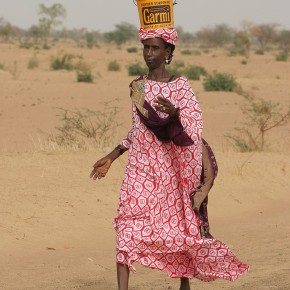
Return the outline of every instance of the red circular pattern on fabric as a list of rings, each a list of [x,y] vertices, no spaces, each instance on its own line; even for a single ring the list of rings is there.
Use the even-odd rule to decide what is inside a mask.
[[[178,36],[177,31],[173,28],[169,28],[153,29],[145,30],[147,29],[140,28],[139,31],[140,41],[142,42],[147,39],[154,38],[160,38],[166,42],[171,44],[175,45],[178,40]]]
[[[248,271],[248,266],[241,262],[237,258],[225,244],[215,239],[202,239],[199,230],[200,221],[191,206],[190,193],[199,186],[201,170],[202,144],[201,145],[202,119],[201,110],[190,85],[187,79],[181,77],[170,83],[157,82],[146,80],[145,85],[145,99],[151,106],[159,94],[171,101],[175,106],[180,108],[180,121],[185,131],[195,144],[187,147],[181,146],[175,146],[172,142],[166,143],[159,141],[153,133],[141,122],[133,104],[133,125],[127,136],[122,140],[122,145],[129,149],[128,163],[120,192],[119,201],[118,215],[114,221],[117,237],[117,262],[128,265],[130,270],[134,271],[133,262],[166,272],[171,277],[178,278],[183,277],[192,278],[194,277],[204,281],[211,281],[217,278],[222,278],[233,281]],[[167,114],[157,112],[162,118]]]

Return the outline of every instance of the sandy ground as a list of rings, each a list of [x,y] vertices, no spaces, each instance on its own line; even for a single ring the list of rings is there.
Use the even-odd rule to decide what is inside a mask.
[[[74,109],[91,108],[96,110],[102,107],[102,101],[119,98],[117,104],[121,111],[119,117],[123,124],[116,139],[120,139],[130,127],[131,118],[128,85],[132,78],[127,75],[126,65],[142,60],[141,54],[127,54],[125,47],[121,50],[107,46],[90,50],[66,43],[56,46],[49,50],[36,52],[40,67],[33,70],[27,70],[27,61],[35,54],[33,50],[19,49],[15,44],[0,44],[0,63],[6,68],[0,71],[0,169],[1,191],[0,218],[0,266],[1,270],[0,289],[116,289],[115,252],[115,235],[112,222],[116,212],[118,193],[126,160],[126,154],[114,164],[106,179],[94,182],[88,178],[93,163],[105,154],[99,150],[81,151],[55,150],[43,146],[46,136],[40,132],[54,132],[59,123],[57,108]],[[196,280],[191,281],[192,289],[290,289],[290,236],[289,213],[290,161],[289,125],[271,132],[268,139],[268,149],[262,153],[238,153],[231,148],[224,136],[244,120],[240,110],[244,98],[233,93],[212,93],[204,92],[201,81],[194,81],[192,85],[198,96],[203,110],[205,126],[204,136],[213,147],[219,166],[219,175],[210,194],[209,214],[212,234],[230,246],[240,259],[250,265],[250,272],[233,283],[221,280],[206,284]],[[251,55],[247,65],[241,65],[242,57],[228,57],[224,51],[213,51],[196,56],[185,56],[176,51],[175,59],[204,66],[208,71],[216,70],[233,74],[245,90],[249,90],[257,96],[287,105],[290,94],[289,82],[290,74],[290,63],[276,62],[272,51],[263,56]],[[49,69],[50,58],[62,51],[83,56],[84,60],[91,64],[96,78],[94,84],[77,83],[75,72],[53,71]],[[178,289],[178,280],[169,278],[162,272],[137,266],[137,273],[130,276],[131,289],[149,290]],[[107,64],[116,58],[121,65],[121,72],[107,72]]]

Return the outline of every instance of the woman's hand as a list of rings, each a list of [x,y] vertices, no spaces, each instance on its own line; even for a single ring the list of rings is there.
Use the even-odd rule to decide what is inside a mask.
[[[174,107],[174,105],[168,100],[167,99],[160,96],[157,97],[157,100],[154,101],[155,104],[154,105],[155,109],[160,112],[165,113],[170,115],[170,117],[178,117],[179,113],[179,109]]]
[[[95,179],[93,180],[104,178],[107,173],[110,167],[114,160],[118,158],[120,156],[120,152],[119,152],[116,147],[113,151],[106,156],[96,162],[93,166],[94,169],[92,171],[90,175],[90,178]],[[124,148],[124,150],[128,150],[126,149]]]
[[[99,160],[93,165],[93,169],[90,175],[90,178],[95,179],[93,180],[104,178],[107,173],[113,161],[109,156],[107,156]]]

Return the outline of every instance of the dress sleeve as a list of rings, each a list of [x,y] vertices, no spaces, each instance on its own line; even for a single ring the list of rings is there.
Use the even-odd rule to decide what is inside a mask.
[[[134,132],[133,134],[134,130],[135,119],[134,117],[135,111],[135,107],[132,102],[132,127],[131,129],[127,134],[122,140],[120,144],[121,145],[125,148],[128,149],[130,148],[133,138]]]
[[[131,145],[133,137],[133,127],[122,140],[120,144],[124,147],[124,148],[129,149]]]
[[[181,79],[177,85],[177,104],[180,110],[179,120],[188,136],[196,143],[196,142],[201,140],[201,135],[203,127],[202,116],[202,112],[191,86],[187,79]]]

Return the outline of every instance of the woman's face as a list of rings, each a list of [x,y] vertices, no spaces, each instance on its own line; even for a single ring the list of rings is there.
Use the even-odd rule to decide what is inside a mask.
[[[166,49],[163,40],[159,38],[150,38],[152,39],[148,39],[144,40],[143,45],[144,45],[143,52],[144,59],[149,69],[155,69],[165,64],[165,59],[169,58],[170,52],[170,48]]]

